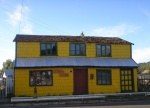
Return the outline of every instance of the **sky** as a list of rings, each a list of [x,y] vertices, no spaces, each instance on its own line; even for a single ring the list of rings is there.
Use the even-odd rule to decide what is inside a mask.
[[[96,36],[119,37],[133,43],[132,50],[132,58],[138,63],[146,62],[150,61],[150,0],[0,0],[0,69],[2,68],[2,64],[8,59],[15,60],[15,43],[13,40],[17,34],[27,34],[50,35],[64,35],[79,36],[83,30],[85,36]]]

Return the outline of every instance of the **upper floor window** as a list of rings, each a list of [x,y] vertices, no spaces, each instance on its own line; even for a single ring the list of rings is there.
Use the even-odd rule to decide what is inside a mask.
[[[75,43],[71,43],[70,46],[70,55],[73,56],[85,56],[86,54],[86,45],[85,44]]]
[[[97,44],[96,47],[96,52],[97,56],[99,56],[110,57],[111,55],[111,46],[109,45],[105,45]]]
[[[51,55],[49,56],[57,55],[57,47],[56,43],[41,43],[40,48],[40,52],[41,56],[46,56],[49,55],[47,56]]]

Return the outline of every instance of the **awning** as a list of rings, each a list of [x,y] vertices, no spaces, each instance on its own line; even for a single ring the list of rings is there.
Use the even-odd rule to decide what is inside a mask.
[[[62,57],[64,58],[57,57],[53,58],[54,57],[50,58],[16,58],[16,62],[15,66],[16,68],[27,67],[138,67],[138,65],[133,59],[129,58],[122,58],[124,59],[116,58],[83,58],[67,57],[69,58]]]

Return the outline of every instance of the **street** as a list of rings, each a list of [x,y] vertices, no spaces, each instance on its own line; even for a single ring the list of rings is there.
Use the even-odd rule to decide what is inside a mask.
[[[65,107],[70,108],[74,107],[72,108],[150,108],[150,100],[142,100],[140,101],[134,101],[118,102],[105,102],[94,104],[71,104],[61,105],[57,104],[59,105],[54,105],[46,103],[42,103],[26,104],[25,103],[23,104],[24,103],[18,104],[8,104],[10,105],[4,104],[0,104],[0,108],[21,108],[19,107],[24,108],[42,108],[40,107],[45,108],[54,108],[61,107],[65,108]]]

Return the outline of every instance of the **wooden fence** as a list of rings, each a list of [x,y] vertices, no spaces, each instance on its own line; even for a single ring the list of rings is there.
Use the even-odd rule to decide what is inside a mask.
[[[141,74],[139,75],[138,76],[138,88],[140,92],[150,92],[150,75],[148,74]]]

